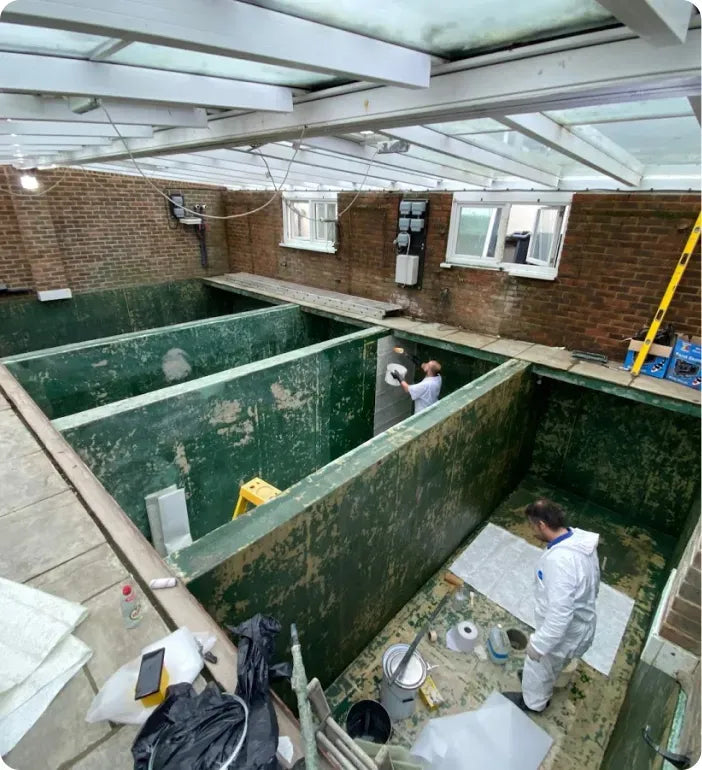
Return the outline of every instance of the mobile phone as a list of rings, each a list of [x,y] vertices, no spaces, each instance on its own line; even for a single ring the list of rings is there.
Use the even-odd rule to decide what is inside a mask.
[[[135,700],[139,700],[153,694],[159,692],[165,652],[165,648],[159,648],[159,649],[146,653],[142,657],[135,692]]]

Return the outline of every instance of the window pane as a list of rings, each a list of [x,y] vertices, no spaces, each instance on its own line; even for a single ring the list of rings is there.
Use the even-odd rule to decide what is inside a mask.
[[[560,234],[561,213],[559,209],[553,208],[542,208],[540,211],[536,230],[533,236],[532,249],[529,260],[539,264],[550,265],[555,263],[556,252],[554,248],[555,243]]]
[[[459,225],[455,253],[462,256],[483,257],[487,242],[491,236],[493,218],[497,209],[485,207],[461,207],[459,215]]]
[[[294,238],[310,239],[310,223],[309,219],[310,213],[310,207],[309,203],[300,201],[289,201],[287,204],[289,208],[290,218],[289,237]]]

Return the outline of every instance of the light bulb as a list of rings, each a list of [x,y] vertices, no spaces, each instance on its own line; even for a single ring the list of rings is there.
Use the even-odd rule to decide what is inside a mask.
[[[20,183],[23,188],[27,190],[37,190],[39,187],[39,181],[34,175],[30,174],[23,174],[20,178]]]

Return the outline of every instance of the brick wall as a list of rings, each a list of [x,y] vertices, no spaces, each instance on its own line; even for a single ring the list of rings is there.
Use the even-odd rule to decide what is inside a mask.
[[[335,255],[279,247],[282,236],[282,207],[278,200],[256,215],[228,222],[231,271],[246,271],[373,298],[403,303],[409,314],[422,319],[440,321],[469,329],[542,343],[604,352],[622,358],[627,344],[619,341],[650,322],[678,259],[699,207],[699,196],[671,194],[576,194],[574,198],[557,281],[512,277],[502,272],[465,268],[439,268],[445,257],[452,198],[451,193],[431,193],[423,286],[421,290],[402,289],[394,283],[395,252],[391,241],[395,238],[400,193],[363,193],[340,221],[339,248]],[[700,334],[700,257],[698,248],[667,316],[679,332]],[[265,202],[271,193],[230,192],[226,193],[228,213],[245,211]],[[352,193],[339,194],[340,210],[351,202]]]
[[[698,522],[696,530],[689,542],[678,567],[668,604],[661,620],[660,635],[699,657],[701,648],[702,591],[700,525]]]
[[[224,222],[209,220],[207,234],[209,268],[201,268],[199,246],[193,227],[173,228],[166,212],[166,201],[141,178],[106,174],[75,169],[57,169],[38,173],[43,190],[62,179],[54,190],[41,197],[11,196],[0,190],[0,215],[2,219],[0,238],[0,282],[12,287],[27,286],[36,289],[68,287],[75,292],[161,282],[226,272],[229,261]],[[183,190],[188,205],[205,203],[208,214],[222,215],[224,208],[222,190],[154,179],[160,190]],[[16,172],[6,167],[0,177],[4,188]]]

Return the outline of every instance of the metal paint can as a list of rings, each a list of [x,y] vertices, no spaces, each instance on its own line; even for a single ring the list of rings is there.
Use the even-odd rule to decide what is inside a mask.
[[[405,719],[411,716],[415,710],[415,703],[418,690],[424,683],[427,677],[427,664],[417,650],[413,653],[403,673],[390,685],[394,673],[410,645],[400,643],[389,647],[385,652],[382,659],[383,676],[381,686],[381,702],[393,721]]]

